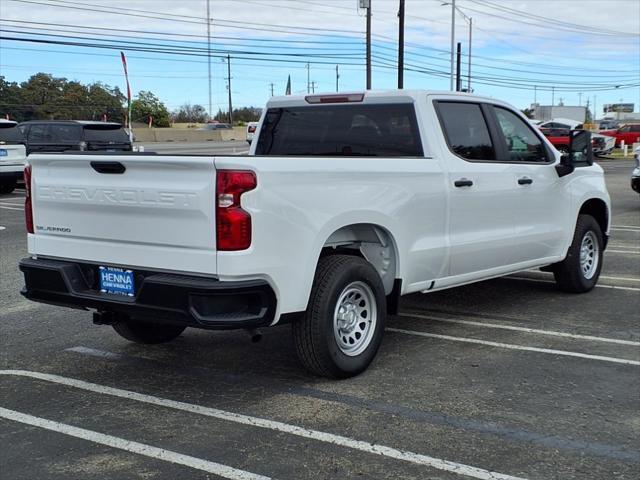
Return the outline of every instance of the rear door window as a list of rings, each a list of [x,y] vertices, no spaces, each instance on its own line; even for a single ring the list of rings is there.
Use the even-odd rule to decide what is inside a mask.
[[[43,124],[34,124],[29,127],[28,136],[28,142],[43,142],[47,141],[47,125]]]
[[[457,155],[467,160],[496,160],[495,150],[484,115],[479,103],[437,101],[437,109],[449,148]]]
[[[302,107],[270,108],[266,113],[256,149],[256,155],[283,156],[287,155],[310,156],[355,156],[422,157],[423,153],[417,121],[413,104],[384,104],[374,105],[325,105]]]
[[[51,139],[52,143],[78,143],[81,139],[81,127],[78,125],[56,124],[51,124],[49,127],[49,132]]]

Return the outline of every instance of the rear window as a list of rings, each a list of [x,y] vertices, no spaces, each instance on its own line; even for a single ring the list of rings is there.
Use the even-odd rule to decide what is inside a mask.
[[[15,124],[6,124],[0,123],[0,141],[7,144],[12,143],[21,143],[24,141],[21,132]]]
[[[90,142],[104,142],[125,143],[129,143],[129,137],[123,128],[111,128],[107,129],[103,128],[97,128],[85,127],[85,134],[84,132],[85,141]]]
[[[327,105],[303,107],[272,108],[267,111],[256,149],[256,155],[284,156],[288,155],[311,156],[354,156],[421,157],[423,153],[413,104],[351,105]]]

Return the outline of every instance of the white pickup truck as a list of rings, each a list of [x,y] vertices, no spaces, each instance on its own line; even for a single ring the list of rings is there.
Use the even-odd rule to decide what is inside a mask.
[[[593,161],[589,131],[573,133],[570,154],[562,157],[517,109],[497,100],[469,95],[420,91],[393,91],[272,98],[265,109],[249,156],[163,156],[144,154],[90,155],[86,154],[32,155],[24,177],[29,188],[26,204],[29,256],[19,263],[25,277],[24,295],[30,300],[92,310],[95,323],[111,324],[121,336],[139,343],[158,343],[174,339],[187,327],[210,329],[253,329],[291,322],[296,350],[303,365],[316,374],[337,378],[359,374],[370,364],[380,346],[387,314],[397,312],[400,296],[416,292],[432,292],[540,266],[553,273],[560,288],[571,292],[589,292],[598,280],[609,231],[610,207],[602,169]]]

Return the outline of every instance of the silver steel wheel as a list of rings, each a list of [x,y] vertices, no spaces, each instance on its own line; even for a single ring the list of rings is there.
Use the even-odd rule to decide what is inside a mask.
[[[599,261],[599,245],[596,236],[593,231],[590,230],[585,233],[582,240],[580,250],[580,265],[582,273],[585,279],[591,279],[595,274],[597,270]]]
[[[369,346],[375,331],[377,320],[377,305],[373,291],[368,285],[360,281],[356,281],[346,286],[338,298],[333,318],[334,334],[336,341],[341,352],[348,356],[356,356],[362,353]]]

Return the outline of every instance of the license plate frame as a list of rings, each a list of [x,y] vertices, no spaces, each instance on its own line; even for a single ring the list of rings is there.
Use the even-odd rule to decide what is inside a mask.
[[[104,266],[99,266],[99,277],[100,293],[130,297],[135,297],[135,276],[133,270],[118,267]]]

